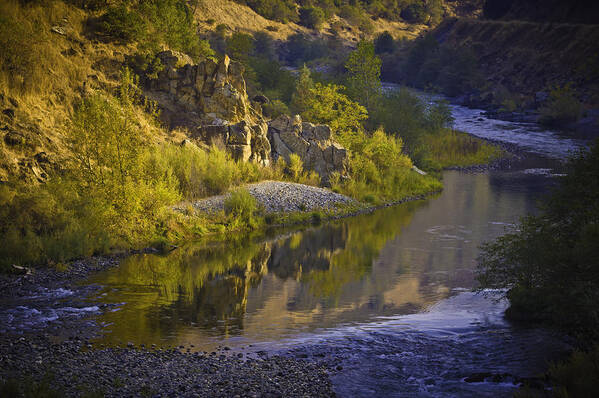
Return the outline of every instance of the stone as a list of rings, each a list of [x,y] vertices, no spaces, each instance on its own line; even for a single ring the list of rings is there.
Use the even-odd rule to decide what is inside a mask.
[[[233,125],[229,127],[229,138],[226,144],[233,145],[250,145],[252,136],[250,129],[245,121],[241,121],[239,124]]]
[[[282,156],[288,162],[290,154],[295,153],[301,158],[305,168],[313,170],[318,173],[323,183],[328,186],[331,174],[335,172],[345,176],[347,172],[348,153],[346,149],[331,139],[331,131],[329,126],[302,122],[299,116],[292,118],[286,115],[282,115],[270,122],[268,135],[271,141],[272,153],[272,158],[277,159]]]
[[[249,161],[251,157],[252,153],[251,147],[248,145],[228,145],[227,148],[234,160],[239,161]]]

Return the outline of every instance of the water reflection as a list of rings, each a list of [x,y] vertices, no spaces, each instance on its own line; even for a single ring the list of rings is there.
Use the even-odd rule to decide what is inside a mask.
[[[129,257],[119,268],[100,274],[92,281],[105,287],[93,301],[123,304],[99,318],[105,325],[104,343],[130,342],[167,345],[190,343],[207,350],[224,340],[230,345],[277,340],[314,330],[371,321],[381,316],[416,313],[455,293],[456,288],[471,288],[474,283],[472,270],[480,243],[503,232],[505,226],[515,222],[519,216],[533,209],[538,191],[514,189],[495,183],[500,175],[468,175],[448,171],[444,176],[446,189],[440,197],[380,210],[373,213],[299,231],[290,231],[274,238],[258,240],[249,237],[223,245],[184,247],[165,256],[143,255]],[[536,176],[539,181],[538,190],[542,190],[548,179]]]

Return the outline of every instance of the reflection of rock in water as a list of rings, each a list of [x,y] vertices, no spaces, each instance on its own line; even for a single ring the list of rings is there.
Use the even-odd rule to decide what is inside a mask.
[[[186,324],[191,324],[204,329],[214,329],[215,334],[239,334],[243,327],[243,317],[246,311],[248,289],[260,284],[262,277],[268,272],[267,263],[271,252],[269,243],[263,243],[257,246],[256,254],[247,259],[242,258],[239,262],[229,263],[225,271],[206,275],[206,279],[199,285],[194,286],[193,291],[181,294],[178,299],[169,306],[161,310],[169,316],[160,318],[168,322],[172,319],[177,319]],[[192,295],[190,301],[188,295]]]
[[[272,247],[272,252],[268,264],[268,269],[278,277],[284,280],[288,278],[299,279],[302,272],[306,272],[312,270],[321,270],[325,271],[329,269],[332,256],[339,250],[344,250],[347,237],[347,229],[346,225],[330,225],[316,229],[295,233],[291,237],[275,242]]]

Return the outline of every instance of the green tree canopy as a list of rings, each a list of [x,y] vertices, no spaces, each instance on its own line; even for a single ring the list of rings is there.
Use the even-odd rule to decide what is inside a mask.
[[[375,55],[373,42],[361,41],[358,45],[357,49],[351,53],[345,65],[349,74],[347,81],[348,89],[351,97],[366,107],[369,111],[374,109],[381,95],[381,83],[380,79],[381,67],[381,59]]]

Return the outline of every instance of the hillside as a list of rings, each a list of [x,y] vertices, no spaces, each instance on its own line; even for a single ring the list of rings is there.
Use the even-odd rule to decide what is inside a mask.
[[[427,29],[427,25],[420,23],[410,23],[403,21],[392,21],[382,18],[373,19],[368,17],[368,29],[360,29],[353,20],[335,15],[330,16],[318,29],[311,29],[292,21],[283,22],[267,18],[257,13],[247,5],[231,0],[198,0],[198,4],[195,10],[195,16],[202,31],[208,33],[214,30],[216,26],[223,24],[231,31],[237,31],[249,33],[266,32],[275,40],[285,40],[295,34],[303,34],[316,39],[324,37],[335,37],[345,41],[350,45],[365,37],[373,37],[385,31],[390,32],[394,38],[401,38],[412,39],[417,37],[423,30]]]
[[[581,100],[591,105],[599,104],[598,92],[599,88],[599,25],[575,24],[552,24],[523,21],[497,21],[462,19],[447,20],[433,32],[440,42],[455,48],[469,48],[476,56],[479,68],[488,83],[505,87],[511,92],[534,97],[535,93],[548,90],[553,87],[570,84],[577,89]]]

